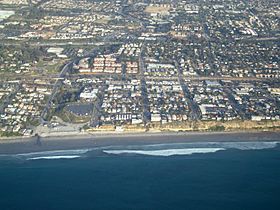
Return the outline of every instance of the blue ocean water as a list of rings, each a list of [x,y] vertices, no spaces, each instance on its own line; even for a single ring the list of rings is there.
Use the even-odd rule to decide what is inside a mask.
[[[123,210],[127,209],[132,210],[143,209],[160,210],[211,209],[220,210],[239,209],[280,209],[280,147],[273,143],[218,143],[151,145],[100,148],[85,150],[59,151],[49,153],[35,153],[0,157],[0,210],[24,209],[31,210],[71,209],[80,210],[118,209]]]

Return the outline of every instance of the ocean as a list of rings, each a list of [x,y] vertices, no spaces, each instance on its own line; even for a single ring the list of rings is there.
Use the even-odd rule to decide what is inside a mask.
[[[142,145],[133,145],[101,147],[77,150],[64,150],[0,156],[0,210],[7,210],[50,210],[54,209],[79,210],[108,210],[112,209],[129,210],[182,210],[194,209],[201,210],[210,209],[217,210],[280,209],[280,145],[276,142],[206,142],[202,143],[186,143]]]

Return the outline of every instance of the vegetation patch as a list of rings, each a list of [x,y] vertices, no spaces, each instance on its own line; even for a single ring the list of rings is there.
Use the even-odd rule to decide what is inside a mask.
[[[1,131],[0,132],[0,137],[15,137],[22,136],[20,133],[16,132]]]
[[[225,131],[225,127],[221,125],[222,126],[218,125],[217,126],[213,126],[208,129],[210,131]]]

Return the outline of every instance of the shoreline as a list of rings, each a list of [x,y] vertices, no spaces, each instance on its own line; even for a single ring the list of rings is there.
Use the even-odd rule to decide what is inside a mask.
[[[216,142],[238,142],[247,141],[245,142],[254,141],[280,141],[280,132],[266,131],[236,131],[226,132],[175,132],[131,133],[101,133],[77,135],[73,136],[51,137],[40,137],[40,144],[38,144],[36,137],[26,138],[19,138],[12,140],[0,140],[0,155],[4,155],[25,153],[49,151],[60,150],[80,149],[100,147],[111,146],[136,145],[170,143]]]

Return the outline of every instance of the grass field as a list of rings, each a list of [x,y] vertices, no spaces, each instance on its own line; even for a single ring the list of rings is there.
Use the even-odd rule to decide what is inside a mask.
[[[36,66],[36,67],[45,71],[47,71],[43,73],[58,73],[59,73],[61,68],[65,62],[65,60],[60,60],[62,61],[59,61],[55,63],[51,63],[48,61],[40,61]]]

